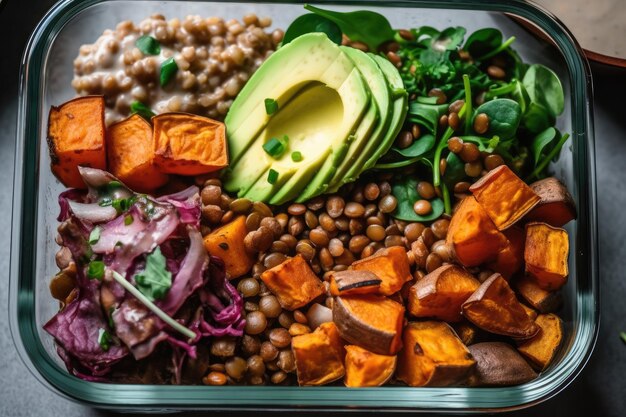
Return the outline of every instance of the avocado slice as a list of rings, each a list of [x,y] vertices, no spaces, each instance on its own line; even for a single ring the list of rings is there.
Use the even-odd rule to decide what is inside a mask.
[[[336,72],[328,71],[338,59],[344,59],[340,48],[323,33],[310,33],[297,38],[271,55],[252,76],[235,99],[225,119],[229,148],[231,166],[237,163],[242,156],[272,117],[266,114],[264,100],[268,98],[276,100],[280,109],[310,81],[319,81],[336,90],[343,84],[350,71]]]

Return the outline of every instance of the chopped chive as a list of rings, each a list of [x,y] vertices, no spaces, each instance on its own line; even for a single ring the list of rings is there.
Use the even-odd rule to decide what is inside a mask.
[[[276,100],[270,98],[266,98],[264,102],[265,104],[266,113],[267,115],[271,115],[277,112],[278,110],[278,104]]]
[[[105,265],[102,261],[92,261],[88,264],[87,273],[87,277],[90,279],[96,279],[100,280],[103,278]]]
[[[131,103],[130,108],[132,114],[137,114],[148,121],[152,118],[155,114],[150,108],[143,103],[138,101],[135,101]]]
[[[295,162],[299,162],[303,160],[303,157],[300,151],[293,151],[291,155],[291,159]]]
[[[161,50],[159,42],[154,38],[148,35],[145,35],[140,37],[136,40],[135,45],[143,54],[148,55],[158,55]]]
[[[91,232],[89,236],[89,240],[88,241],[90,245],[94,245],[95,244],[99,241],[101,233],[101,228],[98,226],[96,226]]]
[[[285,141],[282,141],[276,138],[272,138],[267,142],[263,146],[264,151],[269,155],[275,158],[280,157],[284,153],[286,149],[286,145]]]
[[[98,343],[100,346],[104,351],[108,351],[110,347],[110,345],[113,340],[109,332],[102,328],[99,329],[98,338]]]
[[[171,57],[163,62],[161,65],[160,76],[160,84],[162,88],[167,85],[175,75],[178,69],[177,65],[173,57]]]
[[[134,197],[124,198],[114,199],[111,203],[112,206],[116,209],[118,213],[121,213],[126,211],[132,207],[136,200],[136,197],[132,196]]]
[[[267,181],[271,184],[275,184],[278,179],[279,174],[278,173],[278,172],[272,169],[270,169],[268,175]]]
[[[124,217],[124,224],[127,226],[132,224],[134,220],[132,215],[130,214],[129,214]]]

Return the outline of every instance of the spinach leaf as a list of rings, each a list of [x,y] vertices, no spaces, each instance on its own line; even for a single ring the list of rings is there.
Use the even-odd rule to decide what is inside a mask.
[[[433,37],[431,46],[433,50],[442,52],[447,50],[452,51],[457,50],[459,46],[462,42],[466,32],[465,28],[461,27],[450,27],[445,29],[441,32],[435,37]]]
[[[525,114],[527,109],[530,104],[530,98],[528,94],[521,81],[515,79],[511,81],[514,82],[514,90],[510,93],[510,97],[517,102],[520,106],[522,114]]]
[[[535,164],[535,165],[539,163],[541,155],[546,147],[553,142],[556,138],[560,136],[555,128],[551,127],[536,135],[532,142],[531,147]]]
[[[443,177],[443,181],[449,189],[453,189],[455,184],[461,181],[466,178],[465,167],[465,163],[454,153],[450,152],[446,159],[446,168],[445,173]]]
[[[398,205],[392,215],[396,219],[407,221],[426,222],[435,220],[444,212],[444,203],[439,197],[430,201],[433,210],[428,214],[424,216],[417,215],[413,209],[414,203],[420,199],[417,189],[418,179],[414,177],[407,177],[403,178],[396,178],[393,183],[392,188],[392,193],[398,201]]]
[[[158,245],[153,252],[147,256],[145,269],[142,273],[135,275],[136,288],[151,301],[153,301],[164,298],[172,285],[171,274],[166,268],[166,259],[162,254]]]
[[[289,43],[296,38],[307,33],[318,32],[325,33],[331,41],[339,45],[342,43],[342,31],[336,23],[321,15],[310,13],[298,17],[292,22],[285,32],[281,46],[283,46]]]
[[[325,10],[306,4],[304,8],[316,14],[324,17],[336,23],[344,34],[348,36],[352,41],[359,41],[365,43],[369,48],[373,52],[377,51],[379,46],[388,41],[393,40],[396,32],[392,28],[388,20],[382,15],[375,12],[363,10],[351,12],[340,12]]]
[[[487,152],[491,153],[498,145],[500,141],[498,135],[491,138],[476,136],[467,135],[459,137],[465,142],[470,142],[476,144],[481,152]]]
[[[395,147],[392,148],[393,151],[407,158],[414,158],[423,155],[429,151],[434,147],[435,143],[435,139],[434,135],[430,134],[425,134],[413,142],[409,147],[402,149]]]
[[[465,50],[470,53],[471,56],[475,58],[481,57],[494,50],[502,44],[503,35],[499,30],[492,28],[483,28],[485,29],[480,29],[472,33],[468,38],[463,48]]]
[[[481,113],[487,114],[489,118],[489,125],[488,134],[492,136],[498,136],[505,140],[515,136],[521,119],[521,109],[518,103],[510,99],[494,99],[483,104],[476,109],[474,118]]]
[[[526,111],[523,116],[522,121],[522,126],[533,133],[538,133],[543,131],[549,127],[554,125],[555,119],[546,109],[544,106],[535,102],[531,102],[528,106]]]
[[[529,67],[524,76],[522,81],[532,101],[545,107],[551,116],[556,117],[562,113],[564,109],[564,92],[560,81],[557,75],[550,69],[540,64],[534,64]]]
[[[407,119],[412,122],[420,124],[423,126],[433,134],[436,134],[439,119],[447,110],[448,106],[447,104],[439,105],[430,105],[417,102],[410,103]]]

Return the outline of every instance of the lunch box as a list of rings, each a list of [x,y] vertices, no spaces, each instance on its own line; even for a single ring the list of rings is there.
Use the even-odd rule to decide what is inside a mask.
[[[573,381],[589,359],[596,339],[599,321],[599,297],[596,210],[596,190],[591,78],[588,66],[581,49],[569,32],[555,17],[531,3],[511,0],[387,1],[319,1],[315,3],[341,10],[370,9],[384,14],[395,28],[465,26],[469,32],[484,27],[498,27],[506,37],[516,36],[515,48],[526,62],[545,64],[554,69],[562,81],[566,96],[564,114],[558,119],[557,128],[572,135],[550,170],[567,185],[576,203],[579,218],[565,226],[570,236],[569,281],[563,289],[563,306],[559,313],[564,322],[564,341],[553,364],[536,379],[519,386],[491,388],[450,387],[440,388],[415,388],[400,386],[352,389],[337,385],[318,387],[279,386],[170,386],[109,384],[84,381],[69,374],[55,351],[53,338],[41,328],[58,311],[58,302],[49,295],[48,284],[58,269],[55,264],[58,194],[64,189],[51,172],[46,140],[46,126],[49,108],[72,98],[75,93],[71,85],[74,59],[81,45],[94,42],[103,31],[123,20],[139,21],[155,13],[182,18],[190,14],[238,19],[250,12],[273,18],[273,27],[286,28],[294,18],[306,12],[301,3],[281,1],[258,2],[149,1],[133,0],[64,0],[55,5],[38,25],[27,46],[22,63],[19,108],[16,143],[10,273],[10,325],[15,344],[28,369],[46,386],[63,396],[79,403],[100,408],[150,412],[190,409],[311,410],[383,410],[413,412],[497,412],[528,407],[551,398]],[[532,22],[550,41],[539,39],[518,24],[512,16]]]

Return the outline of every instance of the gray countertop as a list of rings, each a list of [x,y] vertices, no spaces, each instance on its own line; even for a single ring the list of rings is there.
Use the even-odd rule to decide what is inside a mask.
[[[599,240],[601,295],[601,327],[594,354],[584,370],[570,386],[555,397],[533,408],[512,413],[516,416],[623,416],[626,409],[626,346],[619,340],[619,331],[626,331],[626,280],[622,263],[626,258],[626,218],[622,216],[626,203],[626,171],[623,167],[626,156],[626,116],[623,103],[626,97],[626,71],[594,65],[596,142],[597,162]],[[11,338],[7,316],[9,239],[15,131],[19,61],[28,37],[36,24],[53,2],[49,0],[4,0],[0,5],[0,38],[4,44],[0,58],[0,180],[0,266],[0,298],[4,305],[0,310],[0,416],[104,416],[110,413],[90,409],[59,397],[42,385],[31,375],[18,357]]]

